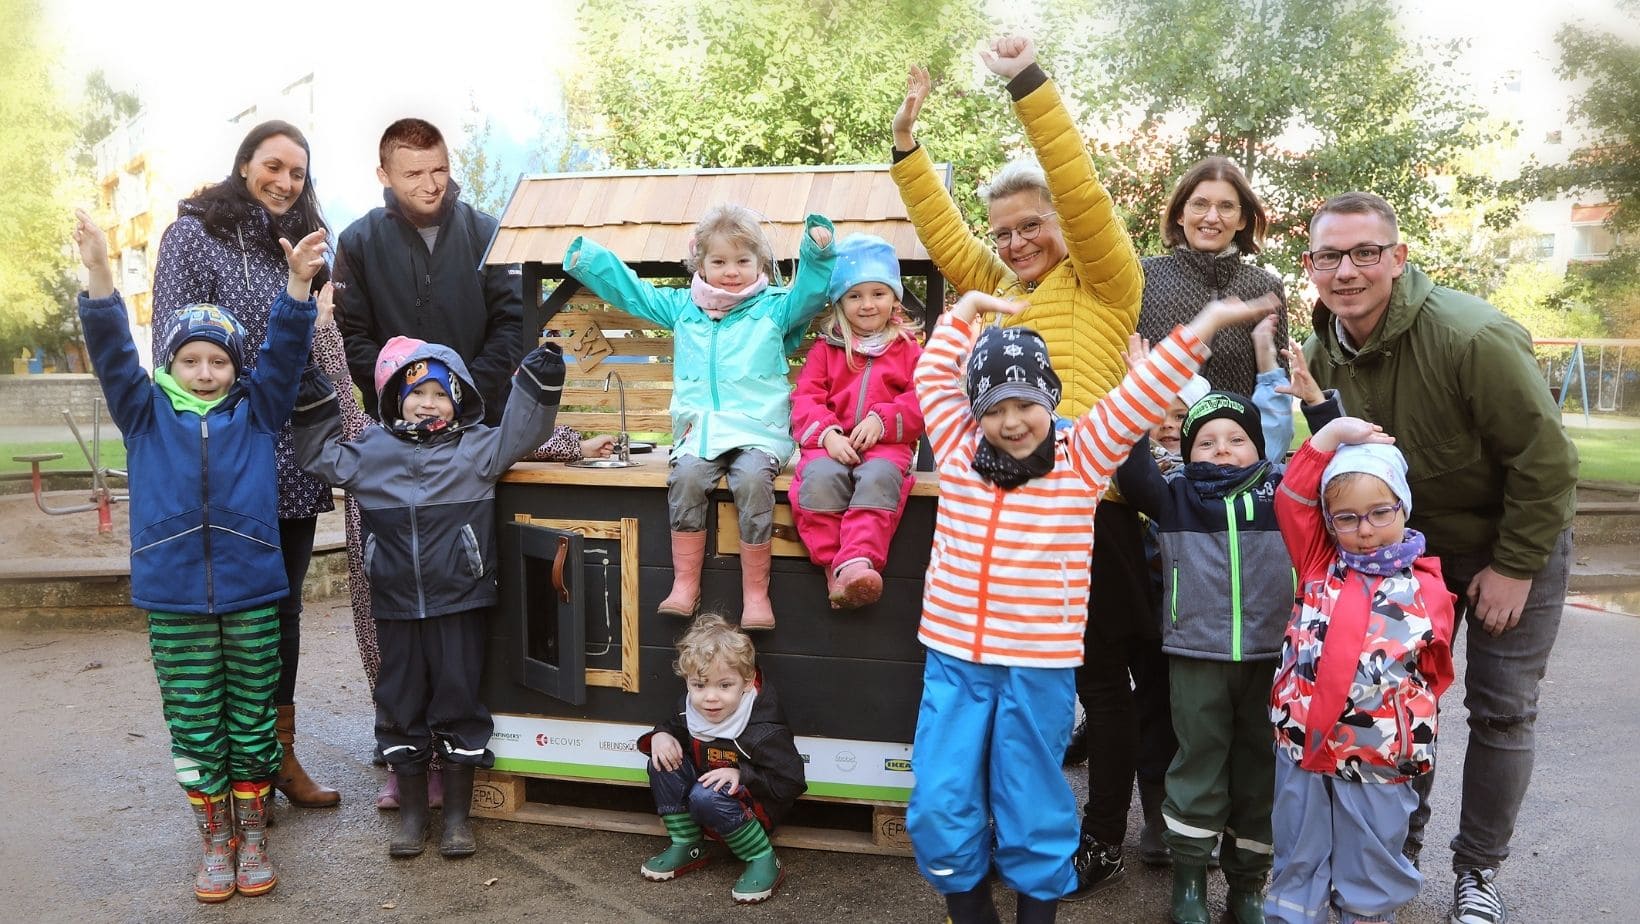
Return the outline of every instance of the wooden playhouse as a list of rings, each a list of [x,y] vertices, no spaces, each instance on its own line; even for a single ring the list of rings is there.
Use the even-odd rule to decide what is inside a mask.
[[[806,214],[822,213],[834,221],[839,238],[857,232],[873,233],[894,245],[907,281],[907,306],[930,318],[921,304],[942,305],[945,287],[910,225],[886,165],[568,174],[524,178],[516,188],[485,262],[522,265],[526,348],[548,338],[562,344],[569,370],[559,421],[587,432],[638,433],[662,444],[645,453],[637,441],[626,468],[578,468],[556,463],[520,463],[497,486],[502,601],[492,627],[483,693],[496,718],[496,771],[482,779],[474,809],[495,817],[660,834],[636,738],[675,708],[683,686],[670,667],[684,620],[655,613],[672,580],[665,487],[672,371],[670,334],[593,298],[563,274],[561,260],[570,241],[583,234],[607,246],[647,279],[683,281],[682,262],[695,221],[710,205],[735,201],[762,213],[785,278],[792,273]],[[798,541],[784,495],[790,468],[776,480],[777,509],[770,593],[779,627],[756,636],[760,662],[777,687],[806,764],[809,792],[777,837],[780,844],[877,852],[906,851],[902,814],[911,786],[910,755],[924,656],[915,636],[933,529],[936,493],[933,473],[921,472],[891,549],[880,602],[852,613],[830,610],[823,576]],[[729,492],[721,485],[709,529],[702,604],[735,618],[739,612],[738,528]]]

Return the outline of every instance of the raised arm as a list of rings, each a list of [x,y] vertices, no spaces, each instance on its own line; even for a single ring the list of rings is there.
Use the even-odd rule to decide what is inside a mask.
[[[1007,81],[1017,114],[1046,175],[1054,207],[1064,234],[1068,253],[1080,286],[1094,297],[1125,333],[1136,326],[1143,285],[1143,272],[1125,226],[1109,194],[1100,183],[1082,137],[1066,109],[1057,88],[1037,64],[1035,46],[1028,37],[1010,36],[994,40],[990,50],[981,54],[985,65]]]
[[[89,276],[87,290],[79,296],[78,309],[93,367],[108,403],[110,415],[126,435],[133,435],[145,426],[151,412],[149,379],[141,368],[131,336],[126,310],[114,286],[106,235],[84,210],[76,210],[73,237]]]
[[[982,310],[1013,316],[1025,308],[1023,303],[1005,301],[985,293],[971,291],[962,296],[940,320],[916,366],[913,378],[915,391],[919,399],[937,466],[942,465],[978,433],[978,424],[973,415],[966,391],[964,366],[981,329],[975,319]]]
[[[499,437],[494,454],[480,461],[480,477],[490,481],[498,479],[517,462],[526,457],[552,434],[566,373],[560,347],[553,343],[545,343],[525,356],[516,372],[499,428]]]
[[[583,236],[577,238],[569,245],[564,258],[564,270],[599,298],[617,308],[651,321],[667,330],[675,327],[679,315],[690,303],[689,289],[660,289],[641,279],[607,248]]]
[[[914,141],[915,122],[930,93],[931,85],[928,72],[919,65],[912,65],[908,77],[907,94],[892,124],[894,143],[892,176],[919,237],[939,271],[960,293],[971,291],[995,292],[1010,273],[988,242],[973,235],[960,211],[935,170],[930,155]]]
[[[779,322],[786,334],[784,348],[788,354],[796,350],[811,321],[829,302],[828,290],[836,256],[834,241],[835,232],[831,221],[822,215],[810,214],[806,219],[800,246],[798,267],[792,285],[782,298]]]

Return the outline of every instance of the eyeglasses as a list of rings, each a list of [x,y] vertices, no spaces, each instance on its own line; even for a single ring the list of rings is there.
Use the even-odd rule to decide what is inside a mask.
[[[1194,198],[1186,202],[1185,207],[1194,216],[1205,216],[1210,210],[1215,209],[1222,217],[1231,218],[1238,214],[1241,209],[1239,203],[1228,201],[1212,202],[1202,198]]]
[[[1379,263],[1385,250],[1393,248],[1397,244],[1359,244],[1347,250],[1323,249],[1307,252],[1311,267],[1316,270],[1325,271],[1337,269],[1341,263],[1346,254],[1354,266],[1359,267],[1375,265]]]
[[[1390,526],[1402,508],[1400,501],[1396,503],[1373,508],[1366,513],[1365,517],[1354,513],[1342,513],[1329,515],[1328,519],[1336,533],[1352,533],[1358,531],[1363,519],[1374,527],[1381,528]]]
[[[1049,212],[1027,219],[1012,229],[993,230],[987,234],[997,248],[1003,248],[1009,246],[1016,235],[1023,241],[1030,241],[1037,238],[1045,225],[1048,218],[1052,217],[1055,213]]]

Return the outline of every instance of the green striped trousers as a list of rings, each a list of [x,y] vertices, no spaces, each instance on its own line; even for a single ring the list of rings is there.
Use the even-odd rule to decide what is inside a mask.
[[[280,674],[280,633],[276,608],[270,607],[221,615],[149,612],[150,644],[165,717],[171,736],[176,779],[184,790],[216,796],[229,790],[230,781],[261,781],[273,777],[282,757],[276,735],[274,697]]]

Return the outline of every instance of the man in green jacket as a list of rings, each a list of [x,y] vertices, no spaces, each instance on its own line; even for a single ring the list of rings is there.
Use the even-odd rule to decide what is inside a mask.
[[[1393,208],[1376,194],[1351,192],[1327,200],[1311,218],[1305,268],[1319,295],[1304,355],[1319,386],[1338,389],[1346,411],[1382,425],[1407,457],[1415,511],[1408,524],[1426,534],[1429,553],[1439,556],[1448,588],[1458,596],[1467,634],[1466,705],[1470,715],[1458,833],[1451,843],[1456,880],[1452,924],[1500,924],[1507,914],[1493,878],[1509,851],[1510,839],[1532,771],[1538,691],[1559,626],[1568,577],[1578,459],[1532,354],[1529,332],[1477,297],[1436,285],[1408,260]],[[1415,861],[1429,813],[1427,795],[1434,774],[1426,774],[1407,842],[1407,856]]]

